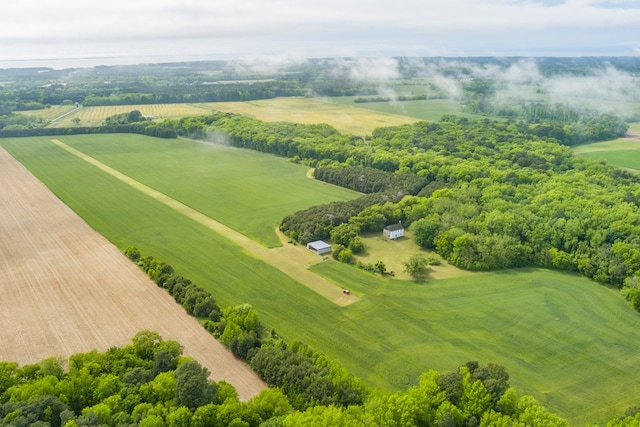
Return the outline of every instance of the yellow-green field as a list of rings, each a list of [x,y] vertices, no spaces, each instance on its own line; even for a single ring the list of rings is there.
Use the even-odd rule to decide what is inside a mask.
[[[377,111],[350,105],[342,105],[330,102],[317,98],[297,98],[292,97],[243,102],[229,102],[204,104],[212,109],[250,116],[263,121],[286,121],[298,123],[327,123],[343,133],[349,133],[363,136],[371,133],[376,127],[392,126],[417,122],[418,119],[396,114]]]
[[[40,118],[46,121],[50,121],[55,119],[68,113],[76,108],[74,105],[68,105],[64,106],[53,106],[49,108],[38,110],[21,111],[20,114],[27,116]]]
[[[629,127],[629,131],[625,137],[613,140],[580,145],[573,148],[574,155],[576,155],[606,162],[616,166],[635,171],[640,171],[640,123],[634,123]]]
[[[78,126],[98,126],[108,117],[118,114],[127,113],[134,110],[138,110],[145,116],[152,116],[159,120],[169,118],[178,118],[186,116],[194,116],[208,114],[212,109],[196,104],[150,104],[146,105],[99,106],[91,107],[82,107],[50,123],[48,127],[72,127],[76,126],[73,120],[79,118]],[[50,113],[53,109],[38,110],[29,112],[29,115],[34,116],[41,117],[46,120],[51,120],[55,117],[50,117]]]
[[[241,102],[202,103],[192,104],[157,104],[83,107],[71,112],[74,107],[62,107],[24,112],[24,114],[49,120],[57,119],[47,126],[52,127],[76,127],[75,118],[80,119],[76,126],[98,126],[108,117],[137,110],[145,116],[153,116],[155,120],[172,119],[188,116],[204,115],[214,111],[220,111],[244,115],[265,121],[287,121],[299,123],[327,123],[341,132],[364,136],[371,133],[376,127],[391,126],[412,123],[420,119],[348,105],[342,105],[318,99],[306,98],[275,98],[275,99]]]

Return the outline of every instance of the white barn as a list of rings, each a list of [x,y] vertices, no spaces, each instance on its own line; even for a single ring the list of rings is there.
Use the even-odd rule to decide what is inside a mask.
[[[330,245],[325,242],[321,240],[311,242],[307,244],[307,248],[312,251],[319,255],[325,254],[327,253],[331,253],[332,250]]]
[[[399,223],[397,224],[393,224],[386,226],[383,230],[383,236],[388,239],[393,240],[404,236],[404,227]]]

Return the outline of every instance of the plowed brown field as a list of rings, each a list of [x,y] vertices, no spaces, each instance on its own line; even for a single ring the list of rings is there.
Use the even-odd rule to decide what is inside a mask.
[[[211,378],[217,381],[224,380],[234,385],[243,401],[257,394],[267,386],[245,365],[239,361],[192,318],[163,290],[159,288],[115,247],[91,228],[0,146],[0,361],[17,361],[21,364],[35,363],[47,357],[69,355],[94,349],[101,351],[128,343],[137,332],[146,329],[156,330],[166,339],[176,340],[184,346],[184,353],[194,358],[211,371]]]

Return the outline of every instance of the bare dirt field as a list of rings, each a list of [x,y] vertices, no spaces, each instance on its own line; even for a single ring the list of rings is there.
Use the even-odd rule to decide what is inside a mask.
[[[127,344],[136,333],[145,329],[157,330],[164,339],[176,340],[184,346],[184,353],[194,358],[211,371],[211,378],[217,381],[224,380],[235,386],[242,400],[247,400],[267,386],[245,365],[239,361],[192,318],[163,290],[159,288],[115,247],[92,229],[4,150],[0,148],[0,269],[0,360],[22,364],[36,363],[45,358],[56,356],[66,357],[72,354]]]

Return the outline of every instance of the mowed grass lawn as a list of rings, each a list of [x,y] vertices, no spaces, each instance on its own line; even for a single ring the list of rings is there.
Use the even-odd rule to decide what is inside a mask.
[[[544,270],[519,270],[419,282],[392,280],[378,277],[332,261],[313,266],[313,270],[353,291],[362,300],[347,307],[338,307],[264,262],[254,259],[224,238],[52,144],[49,137],[48,138],[0,139],[1,143],[94,228],[119,247],[135,245],[143,252],[169,262],[177,271],[210,291],[223,306],[248,302],[258,309],[265,324],[287,339],[298,339],[325,353],[371,384],[388,389],[397,389],[416,382],[419,374],[431,368],[447,372],[470,360],[500,363],[511,373],[511,382],[521,394],[533,394],[552,410],[567,418],[575,425],[605,421],[624,412],[626,408],[637,403],[639,389],[636,372],[640,362],[640,318],[617,293],[581,277]],[[114,153],[99,153],[101,144],[94,140],[93,152],[99,160],[111,159],[111,166],[129,164]],[[134,157],[149,153],[130,144],[128,156]],[[80,150],[91,141],[77,141],[73,145]],[[206,147],[184,143],[195,152]],[[165,181],[175,180],[174,175],[165,175]],[[161,153],[163,140],[155,140]],[[217,152],[221,157],[236,150]],[[222,178],[217,185],[228,184]]]
[[[167,140],[135,135],[78,135],[58,138],[63,142],[139,181],[183,203],[269,247],[280,246],[280,241],[274,231],[284,216],[314,205],[359,197],[359,193],[306,178],[308,167],[290,162],[286,159],[253,151],[218,145],[182,140]]]

